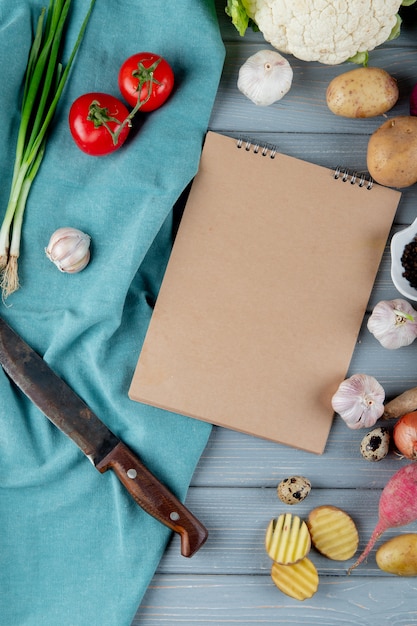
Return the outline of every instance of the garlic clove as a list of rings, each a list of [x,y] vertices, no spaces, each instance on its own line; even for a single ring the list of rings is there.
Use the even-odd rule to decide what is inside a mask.
[[[385,391],[378,381],[372,376],[364,374],[356,374],[341,382],[331,401],[333,410],[341,416],[349,428],[354,429],[373,426],[378,419],[383,415],[384,409]]]
[[[247,60],[241,67],[239,71],[237,86],[242,93],[258,106],[268,106],[281,99],[289,90],[292,84],[293,76],[293,71],[288,61],[281,55],[277,52],[265,49],[258,52],[251,56]]]
[[[383,346],[388,349],[397,349],[401,347],[410,345],[417,338],[417,311],[405,300],[399,298],[388,301],[381,301],[375,306],[371,315],[368,320],[367,328]]]
[[[84,269],[90,261],[90,236],[77,229],[69,227],[63,227],[58,229],[53,233],[45,250],[47,256],[56,266],[61,272],[70,273],[77,273]]]

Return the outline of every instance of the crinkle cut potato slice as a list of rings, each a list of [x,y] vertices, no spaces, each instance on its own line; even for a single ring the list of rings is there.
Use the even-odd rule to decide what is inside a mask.
[[[300,561],[294,564],[284,565],[274,562],[271,569],[271,576],[274,583],[283,593],[297,600],[302,601],[312,597],[318,589],[319,583],[319,578],[317,570],[315,566],[309,558],[305,557]]]
[[[268,554],[272,560],[283,565],[295,563],[305,557],[308,553],[311,547],[311,540],[309,531],[306,522],[302,521],[299,517],[290,513],[279,515],[278,519],[272,519],[268,526],[265,538],[265,547]]]
[[[344,561],[350,559],[355,553],[358,547],[359,539],[357,528],[353,520],[346,512],[341,509],[331,505],[322,505],[312,510],[308,516],[307,523],[313,545],[320,553],[330,559]]]

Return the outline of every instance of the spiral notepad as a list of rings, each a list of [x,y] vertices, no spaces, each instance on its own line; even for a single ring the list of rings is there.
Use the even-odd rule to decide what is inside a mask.
[[[199,170],[194,180],[129,391],[130,399],[168,409],[167,419],[175,419],[174,412],[312,452],[323,453],[332,422],[331,397],[347,372],[401,193],[379,185],[364,176],[338,167],[332,170],[281,154],[274,149],[208,132],[204,145]]]

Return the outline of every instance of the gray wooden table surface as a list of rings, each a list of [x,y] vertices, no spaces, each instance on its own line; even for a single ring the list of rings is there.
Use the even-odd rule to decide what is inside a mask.
[[[407,626],[417,623],[417,578],[401,578],[387,575],[376,567],[374,550],[366,562],[347,577],[347,569],[353,561],[339,562],[326,559],[313,550],[310,555],[318,570],[320,579],[319,591],[309,600],[299,602],[284,595],[274,585],[270,576],[271,562],[264,549],[264,533],[269,520],[287,508],[277,499],[276,488],[281,479],[293,474],[303,474],[311,480],[313,487],[310,496],[293,511],[303,518],[316,505],[328,503],[344,508],[356,521],[360,536],[360,549],[364,547],[377,520],[377,506],[381,488],[403,463],[393,452],[381,463],[369,463],[360,456],[359,443],[366,431],[352,431],[339,419],[335,419],[324,455],[317,456],[253,437],[215,427],[195,473],[186,503],[209,529],[209,540],[191,560],[182,558],[174,542],[167,550],[138,611],[132,625],[177,624],[194,626],[267,624],[342,625],[377,625]],[[260,33],[248,32],[242,39],[224,14],[224,0],[216,0],[219,22],[226,49],[224,70],[210,121],[210,129],[231,136],[241,136],[276,145],[281,152],[329,167],[345,164],[355,170],[366,170],[366,152],[369,136],[384,119],[350,120],[334,116],[325,105],[325,92],[330,79],[353,66],[330,66],[303,62],[288,56],[294,71],[293,87],[283,100],[269,107],[257,107],[238,92],[236,85],[238,69],[251,54],[268,46]],[[390,254],[387,246],[368,307],[348,374],[365,373],[375,376],[383,386],[389,398],[417,384],[417,342],[408,347],[393,351],[385,350],[366,329],[367,316],[379,300],[401,297],[390,280]],[[400,99],[388,116],[409,114],[408,99],[412,86],[417,83],[417,9],[411,7],[406,13],[401,37],[371,53],[369,64],[382,67],[398,80]],[[417,184],[404,191],[392,232],[411,223],[417,215]],[[385,533],[384,540],[401,532],[417,532],[417,523]]]

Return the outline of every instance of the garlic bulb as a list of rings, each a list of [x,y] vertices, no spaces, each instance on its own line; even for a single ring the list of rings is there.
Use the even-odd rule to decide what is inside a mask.
[[[356,374],[345,380],[340,384],[338,389],[332,398],[332,407],[335,412],[339,414],[346,423],[349,428],[354,429],[373,426],[378,419],[382,416],[384,409],[385,392],[381,385],[374,377],[364,374]]]
[[[291,86],[293,77],[293,71],[289,63],[282,55],[272,50],[261,50],[247,59],[247,60],[241,67],[239,71],[237,86],[240,91],[253,102],[257,105],[262,106],[267,106],[272,104],[283,97],[289,90]]]
[[[77,229],[69,227],[63,227],[55,231],[52,235],[45,251],[47,256],[58,268],[61,272],[70,273],[76,273],[85,268],[90,259],[90,236]]]
[[[381,301],[375,306],[367,324],[368,329],[385,348],[390,349],[395,349],[409,345],[417,338],[417,311],[406,301],[402,299],[395,299],[390,301]]]

